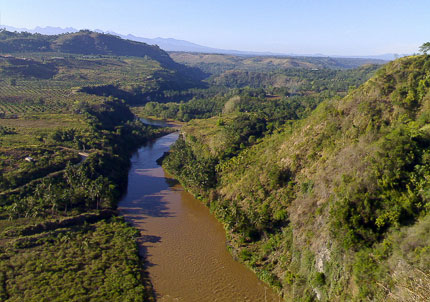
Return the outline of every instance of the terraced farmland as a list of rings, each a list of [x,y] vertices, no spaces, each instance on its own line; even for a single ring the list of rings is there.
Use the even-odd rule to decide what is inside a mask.
[[[65,112],[70,112],[72,105],[80,101],[90,101],[98,98],[98,97],[79,92],[69,83],[57,81],[53,82],[49,81],[39,81],[23,80],[12,86],[4,81],[0,82],[0,113],[9,114],[18,114],[35,112],[40,113],[45,112],[50,113],[54,112],[58,113]]]
[[[129,96],[142,96],[134,99],[137,103],[144,100],[161,89],[175,89],[188,82],[186,78],[178,75],[176,71],[169,70],[161,66],[160,63],[145,57],[126,57],[74,55],[57,53],[22,53],[13,55],[0,55],[0,116],[15,115],[34,112],[39,113],[46,112],[51,113],[72,112],[78,102],[87,102],[100,101],[108,95],[112,95],[112,91],[97,90],[97,93],[81,89],[89,87],[107,86],[118,92],[115,96],[122,98]]]

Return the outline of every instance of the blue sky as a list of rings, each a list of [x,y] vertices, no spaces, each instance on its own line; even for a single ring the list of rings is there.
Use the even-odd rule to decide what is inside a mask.
[[[9,26],[32,28],[39,26],[51,26],[109,30],[124,34],[130,33],[139,36],[151,38],[160,37],[181,39],[216,48],[303,54],[352,55],[366,55],[388,53],[416,53],[420,44],[430,40],[430,2],[426,0],[272,0],[211,0],[67,0],[0,0],[1,23]]]

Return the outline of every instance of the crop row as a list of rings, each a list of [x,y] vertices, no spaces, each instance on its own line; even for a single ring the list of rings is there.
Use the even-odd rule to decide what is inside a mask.
[[[61,111],[64,107],[65,106],[59,103],[37,104],[9,103],[5,101],[0,101],[0,113],[13,114],[25,113],[32,112],[56,112]]]

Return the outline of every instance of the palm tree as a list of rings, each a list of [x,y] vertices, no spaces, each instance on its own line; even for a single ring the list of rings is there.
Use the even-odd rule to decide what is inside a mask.
[[[95,181],[91,182],[91,183],[88,188],[89,190],[89,194],[91,199],[96,201],[96,209],[98,210],[103,191],[104,191],[105,183],[104,178],[100,176]]]

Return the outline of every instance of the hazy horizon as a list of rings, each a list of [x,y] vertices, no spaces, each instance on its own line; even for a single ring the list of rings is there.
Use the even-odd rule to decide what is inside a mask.
[[[422,0],[411,3],[383,0],[376,3],[369,1],[355,1],[349,4],[339,0],[317,1],[284,1],[276,0],[261,2],[240,0],[231,3],[224,0],[215,2],[188,0],[180,2],[168,0],[152,3],[148,1],[125,0],[120,3],[112,1],[89,0],[85,1],[79,0],[70,3],[47,0],[43,2],[27,0],[17,0],[12,3],[0,3],[1,25],[32,29],[36,27],[55,27],[112,31],[124,35],[131,34],[135,36],[149,38],[172,38],[186,41],[213,48],[233,50],[305,55],[318,54],[333,56],[356,56],[377,55],[389,53],[415,53],[423,42],[428,41],[426,21],[430,13],[423,9],[426,4]]]

